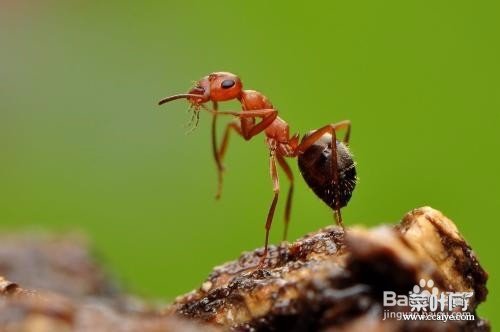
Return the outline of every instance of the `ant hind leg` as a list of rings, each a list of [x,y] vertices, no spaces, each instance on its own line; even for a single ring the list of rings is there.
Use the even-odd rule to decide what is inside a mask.
[[[324,126],[316,130],[312,134],[305,138],[297,148],[298,153],[304,153],[308,148],[321,139],[324,134],[331,134],[331,151],[332,179],[332,183],[335,190],[334,196],[335,206],[333,213],[334,218],[338,226],[342,227],[344,230],[344,226],[340,210],[340,194],[338,166],[337,151],[337,136],[336,131],[343,128],[346,128],[346,132],[342,141],[347,144],[349,140],[351,127],[351,122],[347,120],[341,122]]]

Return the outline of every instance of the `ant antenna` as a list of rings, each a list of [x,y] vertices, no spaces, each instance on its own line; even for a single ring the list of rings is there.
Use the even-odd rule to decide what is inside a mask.
[[[202,96],[198,94],[179,94],[167,97],[159,101],[158,105],[161,105],[168,102],[179,99],[186,98],[184,99],[193,98],[201,98]]]

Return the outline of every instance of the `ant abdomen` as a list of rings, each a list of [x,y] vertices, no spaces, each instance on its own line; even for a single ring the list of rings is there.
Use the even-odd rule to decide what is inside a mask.
[[[339,183],[337,189],[334,185],[332,173],[332,161],[331,156],[332,154],[331,135],[326,133],[322,138],[312,145],[302,154],[298,155],[298,164],[301,174],[308,185],[314,192],[319,197],[329,206],[333,209],[341,208],[346,206],[351,197],[357,181],[355,165],[352,155],[348,148],[344,143],[337,141],[337,166]],[[336,200],[336,190],[338,190],[339,201],[338,206]],[[303,139],[307,137],[307,134]]]

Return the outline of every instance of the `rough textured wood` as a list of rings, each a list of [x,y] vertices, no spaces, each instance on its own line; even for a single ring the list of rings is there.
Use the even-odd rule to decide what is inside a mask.
[[[70,331],[85,332],[130,332],[134,331],[149,332],[174,332],[217,331],[217,328],[173,316],[164,316],[159,310],[138,299],[123,292],[106,274],[90,253],[88,247],[81,237],[70,236],[26,235],[0,236],[0,275],[6,276],[15,283],[0,277],[0,332],[66,332]]]
[[[487,298],[486,273],[481,267],[474,253],[459,233],[455,225],[438,211],[426,207],[409,212],[398,225],[366,229],[355,227],[345,230],[335,227],[329,227],[307,235],[293,243],[270,247],[270,256],[263,269],[257,269],[263,252],[262,248],[241,255],[238,260],[216,267],[198,289],[179,297],[173,304],[161,309],[155,308],[140,300],[122,292],[94,260],[81,240],[73,238],[45,237],[0,237],[0,274],[13,281],[0,277],[0,332],[23,331],[43,332],[80,331],[339,331],[489,331],[489,323],[476,315],[476,306]],[[384,290],[392,290],[400,294],[406,293],[422,279],[432,279],[440,290],[474,292],[467,310],[474,315],[475,321],[453,322],[382,320],[383,310],[381,295]]]
[[[438,211],[427,207],[413,210],[405,216],[400,224],[394,227],[384,226],[368,230],[360,228],[350,228],[345,233],[338,227],[329,227],[308,235],[291,244],[272,247],[266,269],[256,270],[262,250],[245,253],[239,259],[216,268],[200,288],[177,299],[169,310],[190,318],[194,318],[238,331],[354,331],[379,330],[402,331],[420,330],[441,331],[488,331],[489,327],[486,321],[479,319],[475,313],[476,305],[485,300],[487,291],[485,286],[487,275],[478,262],[476,256],[459,233],[455,225]],[[440,290],[455,291],[475,291],[468,310],[477,317],[475,321],[463,322],[411,321],[383,320],[382,294],[384,290],[392,290],[399,294],[407,294],[421,279],[432,279]]]

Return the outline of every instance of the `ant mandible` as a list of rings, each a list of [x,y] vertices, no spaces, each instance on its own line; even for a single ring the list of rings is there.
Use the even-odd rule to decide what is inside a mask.
[[[212,149],[218,172],[218,186],[216,198],[221,196],[224,168],[222,163],[228,146],[230,132],[234,131],[248,141],[261,132],[265,133],[270,155],[270,175],[272,180],[274,196],[267,215],[264,252],[262,256],[260,266],[264,262],[268,252],[269,233],[278,199],[280,189],[276,163],[280,166],[290,182],[286,203],[285,214],[284,240],[286,241],[290,216],[294,183],[293,173],[285,159],[297,157],[300,171],[309,187],[329,206],[333,209],[336,223],[344,228],[340,209],[348,204],[356,183],[356,175],[355,164],[348,148],[351,126],[351,122],[348,120],[326,125],[303,136],[299,143],[299,134],[290,136],[288,124],[278,116],[278,112],[267,97],[254,90],[244,90],[240,77],[228,72],[214,72],[200,79],[187,94],[177,94],[160,100],[159,105],[178,99],[187,99],[193,109],[197,112],[202,108],[213,114],[212,127]],[[230,115],[237,118],[227,124],[221,144],[218,146],[216,140],[216,123],[217,115]],[[242,112],[218,111],[218,102],[236,100],[241,103]],[[346,129],[342,141],[338,141],[336,132],[341,129]],[[205,106],[206,102],[212,102],[213,110]]]

